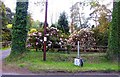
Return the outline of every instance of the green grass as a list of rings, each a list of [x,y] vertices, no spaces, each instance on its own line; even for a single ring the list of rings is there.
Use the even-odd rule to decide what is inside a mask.
[[[4,47],[0,48],[0,50],[6,50],[10,48],[10,46],[8,47],[6,47],[2,48]]]
[[[85,63],[84,67],[81,67],[73,65],[73,63],[69,62],[39,62],[35,63],[30,63],[32,64],[29,66],[33,66],[28,69],[34,72],[38,72],[42,70],[47,71],[59,71],[72,72],[87,71],[111,71],[112,70],[117,71],[117,69],[118,67],[114,64],[111,65],[107,63],[102,63],[98,64],[94,63],[90,64],[89,63]]]
[[[98,54],[100,53],[91,53],[87,54],[83,53],[81,54],[83,59],[85,60],[84,65],[84,67],[77,66],[76,67],[73,63],[75,56],[76,58],[76,53],[67,54],[61,53],[57,53],[47,52],[47,61],[43,61],[42,59],[43,57],[43,53],[41,52],[36,52],[32,50],[33,51],[30,51],[25,54],[26,56],[20,59],[15,62],[16,61],[7,62],[7,63],[12,65],[12,64],[17,66],[18,67],[22,68],[26,68],[31,71],[37,73],[42,71],[49,72],[56,71],[71,72],[89,71],[109,71],[107,72],[112,71],[118,71],[118,67],[117,62],[110,62],[104,59],[104,55],[105,55],[104,53]]]

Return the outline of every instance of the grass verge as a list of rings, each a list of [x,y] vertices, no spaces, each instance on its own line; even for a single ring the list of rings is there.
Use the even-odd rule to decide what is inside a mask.
[[[87,53],[82,53],[81,56],[83,57],[84,61],[84,65],[83,67],[77,66],[76,67],[73,63],[75,56],[76,58],[76,53],[67,54],[61,53],[57,53],[47,52],[47,61],[43,61],[42,58],[43,58],[43,54],[42,51],[36,52],[33,50],[30,51],[26,53],[25,52],[25,56],[18,60],[17,59],[16,57],[16,61],[7,61],[7,58],[5,62],[7,64],[8,64],[16,66],[20,68],[25,68],[35,73],[44,72],[78,72],[93,71],[101,71],[105,72],[118,71],[118,63],[116,62],[110,62],[104,59],[104,55],[106,54],[102,53],[91,53],[85,54]]]
[[[0,50],[6,50],[10,48],[10,46],[8,47],[1,47]]]

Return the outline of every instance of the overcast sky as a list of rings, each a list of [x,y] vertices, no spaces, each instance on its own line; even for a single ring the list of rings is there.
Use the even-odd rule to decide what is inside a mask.
[[[70,8],[72,5],[73,4],[77,2],[78,1],[82,1],[80,0],[48,0],[48,22],[49,24],[57,22],[58,19],[61,12],[65,11],[68,15],[69,20],[70,22]],[[32,18],[35,20],[39,20],[40,22],[44,22],[44,14],[45,10],[41,11],[42,7],[44,10],[45,7],[39,4],[38,6],[33,3],[36,3],[37,1],[42,2],[45,0],[29,0],[29,7],[28,11],[32,14]],[[2,0],[5,4],[6,6],[10,8],[13,12],[15,12],[16,2],[16,0]],[[102,1],[100,2],[105,4],[110,2],[111,1],[113,0],[100,0]],[[90,10],[87,11],[86,9],[86,15],[89,11]],[[110,9],[112,6],[111,4]]]

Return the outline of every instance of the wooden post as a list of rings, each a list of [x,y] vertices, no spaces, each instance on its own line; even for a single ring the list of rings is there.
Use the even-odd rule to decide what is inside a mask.
[[[46,61],[46,43],[47,39],[46,34],[47,20],[47,10],[48,4],[48,0],[46,0],[45,12],[45,16],[44,29],[44,50],[43,57],[43,61]]]

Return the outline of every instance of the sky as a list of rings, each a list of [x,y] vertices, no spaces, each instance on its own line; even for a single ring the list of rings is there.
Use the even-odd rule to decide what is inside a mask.
[[[70,18],[70,7],[74,4],[79,1],[82,1],[80,0],[48,0],[48,20],[47,20],[49,24],[57,22],[57,21],[59,17],[61,12],[62,13],[64,11],[67,13],[69,22],[71,21]],[[40,22],[44,22],[45,16],[45,10],[41,10],[45,8],[46,7],[41,5],[43,4],[39,4],[35,5],[34,3],[40,2],[39,3],[45,2],[45,0],[29,0],[29,7],[28,12],[31,13],[33,19],[35,20],[39,20]],[[15,12],[16,2],[16,0],[2,0],[6,6],[10,8],[13,12]],[[103,2],[105,4],[110,2],[111,1],[113,0],[100,0],[102,4]],[[90,12],[88,11],[90,10],[86,9],[86,15]],[[112,5],[109,7],[112,8]]]

